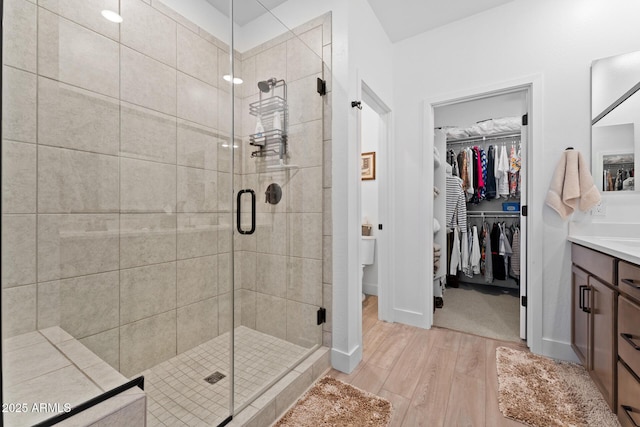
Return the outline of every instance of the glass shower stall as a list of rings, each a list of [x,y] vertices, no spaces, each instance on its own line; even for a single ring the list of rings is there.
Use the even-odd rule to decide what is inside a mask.
[[[3,0],[2,145],[2,393],[4,426],[45,424],[116,389],[116,398],[135,400],[135,390],[144,383],[147,426],[219,426],[248,406],[316,349],[331,339],[323,308],[331,304],[330,126],[324,126],[331,99],[324,82],[330,81],[331,25],[330,14],[287,28],[274,10],[255,0]]]

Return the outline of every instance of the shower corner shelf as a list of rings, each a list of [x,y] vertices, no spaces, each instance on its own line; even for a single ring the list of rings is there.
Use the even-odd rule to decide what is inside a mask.
[[[284,80],[278,80],[274,79],[269,80],[274,82],[269,91],[271,92],[270,96],[263,98],[263,90],[260,91],[260,99],[254,102],[249,105],[249,112],[251,116],[259,117],[263,126],[265,131],[261,133],[256,133],[249,135],[249,145],[259,148],[251,153],[251,157],[257,158],[276,157],[283,161],[287,153],[288,106],[287,103],[287,87]],[[276,114],[280,114],[280,128],[274,128]],[[282,96],[275,93],[278,88]]]

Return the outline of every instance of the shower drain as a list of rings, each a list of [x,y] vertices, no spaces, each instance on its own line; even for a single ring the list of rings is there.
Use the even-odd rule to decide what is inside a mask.
[[[216,383],[222,379],[225,378],[225,375],[217,371],[203,379],[210,384],[214,384]]]

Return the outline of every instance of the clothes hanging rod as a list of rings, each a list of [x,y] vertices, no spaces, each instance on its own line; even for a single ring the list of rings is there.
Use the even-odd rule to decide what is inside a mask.
[[[472,137],[449,140],[445,143],[448,145],[457,144],[463,144],[476,141],[483,142],[492,141],[500,139],[521,139],[521,132],[509,132],[507,133],[496,134],[485,136],[476,136]]]
[[[493,217],[499,217],[503,216],[508,217],[519,216],[521,211],[491,211],[479,212],[467,211],[467,217],[487,217],[485,216]]]

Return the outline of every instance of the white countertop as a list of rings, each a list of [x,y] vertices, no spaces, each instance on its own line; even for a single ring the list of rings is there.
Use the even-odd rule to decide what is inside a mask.
[[[640,224],[612,224],[598,223],[590,224],[570,223],[569,234],[568,240],[572,242],[629,262],[635,264],[640,265]]]

